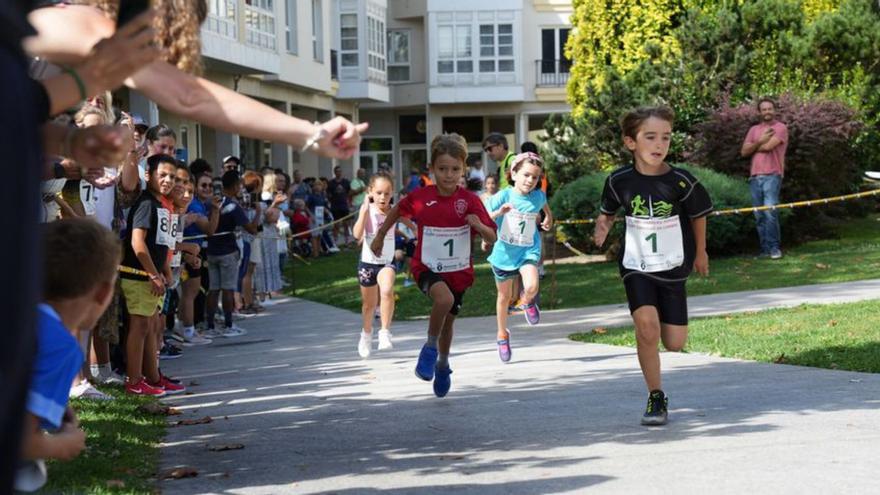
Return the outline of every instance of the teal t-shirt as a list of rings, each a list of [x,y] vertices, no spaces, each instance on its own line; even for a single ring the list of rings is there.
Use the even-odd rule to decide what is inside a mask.
[[[518,269],[528,262],[539,262],[541,257],[541,244],[540,229],[538,223],[539,214],[546,203],[546,195],[540,189],[536,189],[524,196],[512,187],[507,187],[487,200],[486,207],[490,213],[497,210],[506,203],[511,203],[514,209],[496,218],[498,238],[488,259],[491,264],[497,268],[510,271]]]

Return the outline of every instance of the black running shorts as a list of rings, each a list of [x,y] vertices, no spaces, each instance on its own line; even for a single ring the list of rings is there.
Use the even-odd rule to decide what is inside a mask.
[[[449,287],[439,274],[431,271],[422,272],[416,282],[419,288],[425,295],[430,297],[430,288],[437,283],[444,283]],[[463,301],[463,296],[464,292],[457,293],[450,288],[454,301],[453,305],[449,312],[452,316],[457,316],[461,308]]]
[[[686,287],[686,281],[665,281],[641,274],[632,273],[623,279],[629,307],[631,313],[635,312],[639,307],[648,305],[656,307],[659,315],[660,322],[675,325],[688,325]]]

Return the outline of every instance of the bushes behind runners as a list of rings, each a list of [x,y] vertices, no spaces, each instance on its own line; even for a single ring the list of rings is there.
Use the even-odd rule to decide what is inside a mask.
[[[786,94],[777,101],[778,119],[789,127],[789,141],[786,155],[785,174],[781,191],[781,202],[787,202],[832,196],[857,192],[865,163],[860,160],[857,137],[862,131],[863,125],[858,121],[854,110],[840,102],[825,100],[804,100]],[[726,104],[697,126],[697,151],[692,158],[697,163],[729,175],[746,178],[749,174],[750,159],[740,157],[740,149],[750,126],[760,121],[755,104],[744,104],[733,107]],[[860,202],[837,203],[817,208],[809,208],[794,210],[789,229],[782,229],[785,236],[799,241],[811,235],[822,235],[834,218],[868,214],[873,199]]]
[[[601,195],[607,172],[598,172],[586,175],[562,187],[551,200],[551,207],[558,220],[594,218],[598,215]],[[708,220],[707,245],[710,255],[735,253],[755,249],[754,228],[754,217],[750,215],[738,215],[734,216],[712,217]],[[707,190],[717,210],[750,206],[751,202],[748,184],[744,179],[732,177],[700,167],[685,165],[675,165],[690,172],[698,178]],[[571,238],[579,248],[585,248],[592,252],[600,252],[590,241],[593,231],[593,224],[561,226],[563,232]],[[610,232],[609,239],[619,239],[623,231],[623,224],[618,220]],[[784,213],[779,217],[784,226],[789,214]]]

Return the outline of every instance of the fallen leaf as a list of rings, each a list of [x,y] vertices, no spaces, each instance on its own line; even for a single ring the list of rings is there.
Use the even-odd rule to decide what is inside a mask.
[[[830,268],[830,265],[821,263],[816,263],[816,268],[824,270]]]
[[[222,444],[220,445],[208,446],[208,450],[216,452],[245,449],[243,444]]]
[[[456,456],[440,456],[439,460],[460,460],[464,459],[464,456],[462,455],[458,455]]]
[[[138,410],[145,413],[155,415],[164,415],[169,416],[178,415],[182,414],[178,409],[168,406],[163,405],[160,403],[150,402],[152,403],[143,404],[138,407]]]
[[[592,333],[598,334],[602,335],[607,333],[607,331],[605,328],[601,327],[597,327],[592,330]]]
[[[213,422],[213,420],[210,416],[206,416],[199,419],[192,419],[180,420],[175,423],[175,426],[187,426],[192,425],[205,424]]]
[[[838,325],[838,321],[832,319],[832,320],[829,321],[829,326],[834,327]]]
[[[773,362],[777,364],[783,364],[787,362],[787,360],[785,356],[785,353],[783,353],[776,357]]]
[[[198,476],[198,472],[194,467],[185,466],[166,471],[161,478],[166,479],[180,479],[185,478],[194,477]]]
[[[125,488],[125,482],[121,480],[113,479],[111,480],[107,480],[105,484],[109,488]]]

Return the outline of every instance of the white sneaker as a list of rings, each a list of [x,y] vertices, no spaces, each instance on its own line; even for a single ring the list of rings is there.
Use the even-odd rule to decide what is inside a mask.
[[[371,356],[371,349],[372,333],[367,333],[362,331],[359,342],[358,347],[358,352],[361,357],[365,359]]]
[[[87,381],[84,381],[79,384],[71,388],[69,396],[71,398],[78,398],[94,400],[114,400],[114,398],[100,391]]]
[[[211,344],[213,341],[209,338],[204,337],[195,332],[190,335],[184,335],[184,345],[190,346],[194,346]]]
[[[102,385],[121,386],[125,384],[125,380],[124,377],[114,371],[110,371],[110,373],[105,375],[100,373],[96,374],[93,374],[94,379],[100,384]]]
[[[227,327],[223,330],[222,337],[230,338],[242,336],[247,334],[247,330],[244,329],[233,324],[231,327]]]
[[[217,328],[207,328],[203,334],[203,336],[209,339],[213,339],[222,337],[223,335],[223,331]]]
[[[336,246],[332,246],[328,248],[328,252],[333,253],[339,253],[341,249]]]
[[[392,335],[389,329],[381,329],[378,334],[378,350],[383,350],[392,349],[393,345],[391,339]]]

